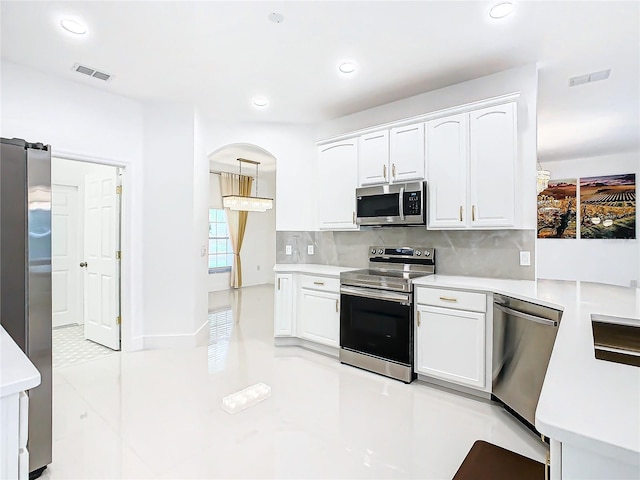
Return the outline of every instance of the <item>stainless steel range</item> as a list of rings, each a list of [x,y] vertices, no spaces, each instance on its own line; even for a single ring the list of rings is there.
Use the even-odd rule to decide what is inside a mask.
[[[420,247],[398,247],[370,246],[369,251],[369,269],[347,271],[340,274],[341,292],[340,331],[340,358],[341,362],[394,378],[409,383],[415,378],[413,366],[414,348],[413,279],[435,273],[435,249]]]

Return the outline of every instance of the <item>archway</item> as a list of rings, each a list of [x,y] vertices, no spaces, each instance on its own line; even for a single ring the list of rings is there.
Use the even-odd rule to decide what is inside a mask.
[[[275,183],[276,157],[267,150],[257,145],[248,143],[232,143],[219,148],[208,155],[210,171],[209,183],[210,187],[209,204],[210,228],[209,241],[209,277],[208,288],[209,292],[227,289],[229,285],[228,248],[229,244],[224,235],[222,198],[220,190],[219,172],[239,173],[238,157],[259,162],[257,179],[254,183],[252,195],[272,198],[276,198]],[[244,239],[241,250],[243,286],[251,286],[274,282],[272,270],[275,263],[276,251],[275,202],[274,208],[265,212],[249,212]],[[246,164],[242,171],[243,175],[255,176],[255,169],[245,170]]]

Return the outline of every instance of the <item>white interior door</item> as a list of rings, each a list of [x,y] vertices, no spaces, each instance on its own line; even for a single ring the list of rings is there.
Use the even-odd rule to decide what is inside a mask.
[[[53,327],[57,327],[77,323],[83,323],[80,291],[81,285],[80,281],[81,267],[79,267],[80,257],[79,246],[79,194],[77,186],[52,184],[52,321]]]
[[[85,178],[84,264],[86,263],[84,275],[84,294],[85,338],[116,350],[120,350],[119,261],[116,257],[116,253],[119,249],[119,205],[117,189],[117,169],[113,168],[104,172],[87,174]]]

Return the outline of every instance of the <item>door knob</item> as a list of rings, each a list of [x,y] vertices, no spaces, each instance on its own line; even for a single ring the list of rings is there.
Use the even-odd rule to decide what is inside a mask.
[[[88,262],[82,262],[78,265],[80,265],[80,267],[88,267]]]

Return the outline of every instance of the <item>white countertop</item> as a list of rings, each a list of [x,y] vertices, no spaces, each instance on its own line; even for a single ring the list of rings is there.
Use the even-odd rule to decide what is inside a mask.
[[[0,397],[4,397],[25,390],[35,387],[40,384],[41,378],[39,372],[6,331],[0,325]]]
[[[274,272],[285,273],[298,273],[322,275],[328,276],[339,277],[341,272],[358,269],[354,267],[341,267],[329,265],[313,264],[277,264],[273,268]]]
[[[640,289],[585,282],[541,280],[531,281],[437,275],[416,279],[413,285],[499,293],[563,310],[563,314],[536,412],[536,428],[550,438],[580,446],[629,463],[640,463],[640,368],[595,359],[590,314],[600,314],[630,318],[640,323]]]

